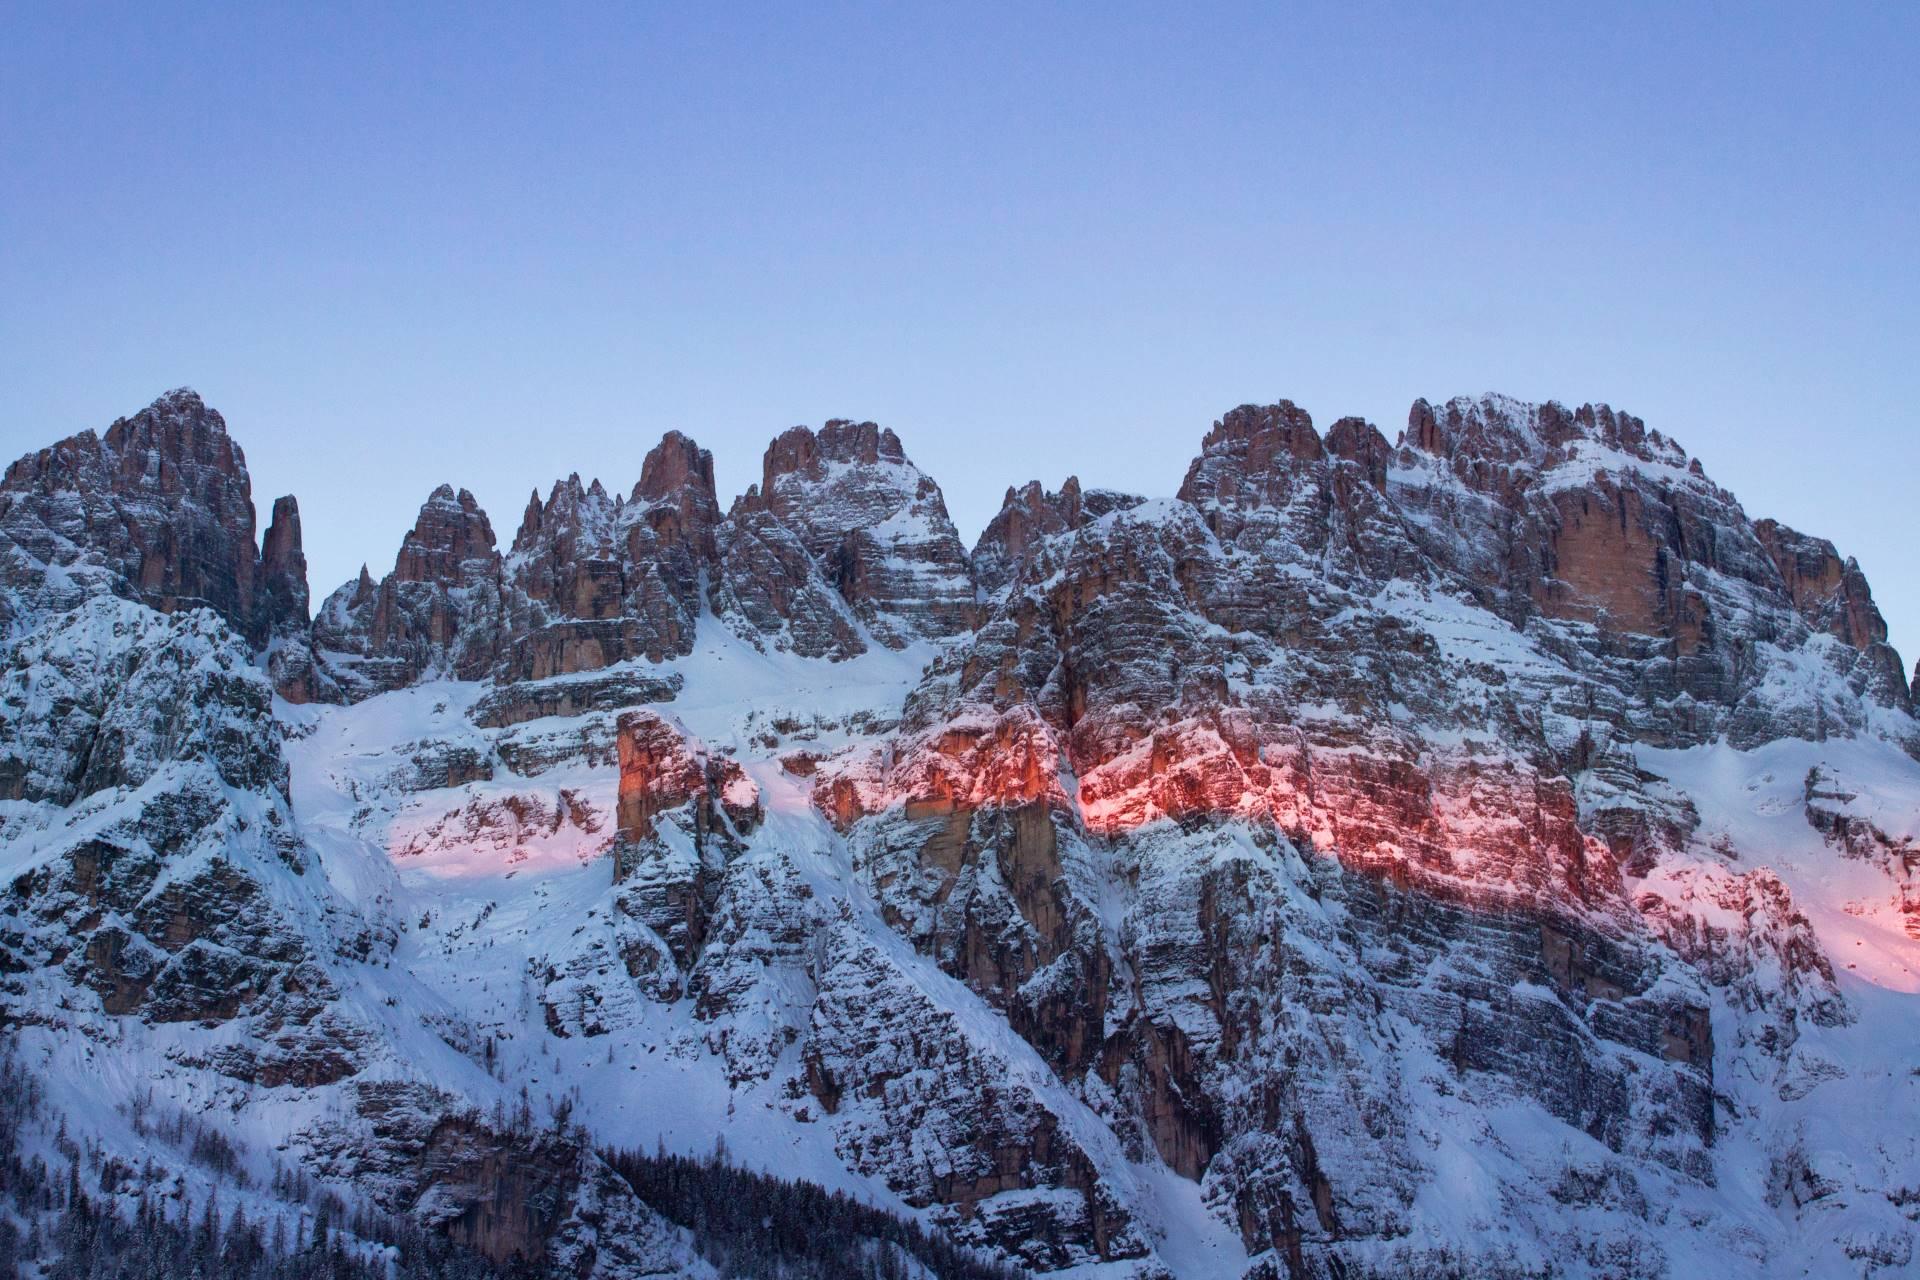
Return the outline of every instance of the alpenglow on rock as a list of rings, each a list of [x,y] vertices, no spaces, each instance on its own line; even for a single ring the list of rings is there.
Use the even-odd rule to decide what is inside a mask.
[[[1164,497],[1019,483],[967,553],[937,487],[887,428],[842,419],[777,435],[755,486],[723,507],[710,454],[678,431],[624,461],[629,488],[570,476],[535,489],[507,546],[468,490],[435,488],[380,578],[366,570],[311,609],[297,504],[280,498],[259,543],[245,461],[219,416],[186,391],[15,462],[0,485],[0,1019],[46,1102],[22,1146],[99,1153],[84,1176],[131,1207],[178,1194],[306,1231],[325,1196],[349,1248],[370,1250],[407,1222],[474,1266],[602,1277],[726,1273],[701,1213],[669,1221],[611,1151],[714,1152],[863,1199],[955,1244],[1033,1274],[1196,1278],[1898,1276],[1920,1265],[1920,734],[1905,673],[1860,567],[1823,540],[1747,514],[1675,440],[1614,409],[1485,397],[1415,403],[1397,440],[1357,417],[1320,429],[1291,401],[1230,409]],[[904,1235],[849,1245],[878,1266]]]

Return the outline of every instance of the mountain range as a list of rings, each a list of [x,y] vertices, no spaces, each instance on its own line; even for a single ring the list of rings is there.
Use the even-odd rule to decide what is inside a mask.
[[[505,545],[470,492],[445,484],[428,495],[387,570],[311,596],[296,499],[278,498],[261,533],[243,453],[218,412],[179,389],[134,415],[20,458],[0,478],[0,1019],[19,1086],[13,1164],[131,1222],[216,1202],[303,1241],[324,1204],[346,1257],[395,1258],[394,1222],[482,1265],[569,1276],[766,1274],[718,1252],[629,1152],[777,1175],[871,1206],[859,1247],[904,1275],[952,1274],[907,1226],[982,1264],[1089,1277],[1740,1277],[1912,1275],[1920,1215],[1920,745],[1911,684],[1860,569],[1826,541],[1747,514],[1674,439],[1615,409],[1488,397],[1416,402],[1396,440],[1357,417],[1321,430],[1291,401],[1235,407],[1211,426],[1171,498],[1036,481],[1014,488],[971,550],[893,430],[842,419],[777,435],[756,484],[722,508],[709,452],[669,432],[623,490],[571,475],[533,493]],[[0,1209],[22,1267],[56,1265],[24,1245],[56,1203],[18,1194]]]

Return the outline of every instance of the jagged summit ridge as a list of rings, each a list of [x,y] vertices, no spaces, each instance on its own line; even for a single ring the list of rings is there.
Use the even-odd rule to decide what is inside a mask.
[[[937,485],[912,466],[895,435],[872,424],[834,420],[819,431],[794,427],[768,446],[763,479],[721,516],[710,453],[681,432],[670,432],[649,452],[629,496],[611,495],[597,479],[583,486],[578,473],[554,484],[544,502],[535,490],[497,575],[482,565],[492,550],[492,531],[469,493],[443,486],[429,497],[396,562],[395,580],[432,585],[441,594],[406,606],[425,620],[396,628],[395,609],[357,583],[338,589],[323,612],[322,661],[337,668],[340,696],[362,697],[436,671],[478,675],[488,661],[503,680],[536,681],[642,660],[656,663],[689,653],[703,611],[755,642],[816,656],[851,656],[875,642],[892,648],[965,630],[979,608],[968,562]]]
[[[81,599],[89,574],[106,574],[106,588],[166,610],[207,603],[257,645],[272,645],[277,685],[292,699],[358,697],[440,673],[530,681],[687,654],[703,613],[762,646],[826,657],[962,634],[985,620],[1036,529],[1051,534],[1135,500],[1078,486],[1013,492],[970,556],[960,546],[937,485],[913,466],[894,432],[850,419],[784,432],[767,449],[761,479],[722,516],[708,453],[676,431],[649,453],[627,498],[572,477],[533,499],[505,556],[472,494],[445,484],[428,497],[387,578],[347,584],[326,599],[307,628],[297,506],[286,498],[258,551],[245,461],[218,414],[184,388],[97,436],[87,432],[14,463],[0,487],[0,526],[13,550],[7,609],[19,613],[23,594]],[[1179,491],[1217,538],[1349,580],[1453,582],[1522,630],[1536,617],[1597,625],[1632,664],[1658,663],[1673,692],[1738,711],[1750,644],[1803,626],[1858,651],[1847,678],[1883,705],[1905,706],[1908,682],[1862,574],[1823,542],[1745,514],[1672,439],[1605,405],[1532,404],[1493,395],[1414,404],[1397,446],[1360,419],[1340,419],[1323,439],[1298,405],[1240,406],[1214,424]]]

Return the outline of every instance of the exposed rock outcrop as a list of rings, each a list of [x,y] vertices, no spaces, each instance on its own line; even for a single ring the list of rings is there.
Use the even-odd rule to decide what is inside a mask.
[[[46,1016],[38,997],[57,976],[94,995],[103,1013],[155,1023],[232,1024],[240,1033],[207,1050],[206,1065],[224,1075],[270,1085],[324,1083],[352,1073],[367,1032],[331,1005],[337,991],[328,967],[338,951],[370,947],[368,935],[329,922],[325,888],[308,875],[312,860],[293,822],[270,688],[224,622],[204,610],[167,615],[104,595],[61,617],[13,650],[1,678],[0,782],[13,800],[39,802],[41,809],[15,813],[9,837],[34,852],[15,871],[6,892],[8,928],[0,938],[0,1019],[15,1025]],[[62,808],[86,818],[78,823],[45,822]]]
[[[624,1181],[573,1136],[522,1126],[516,1130],[461,1107],[459,1097],[425,1085],[396,1082],[365,1082],[353,1090],[353,1118],[315,1125],[302,1135],[319,1167],[369,1190],[384,1210],[411,1214],[496,1265],[544,1274],[607,1280],[657,1276],[711,1278],[717,1273],[693,1252],[684,1234],[638,1200]]]
[[[661,716],[646,710],[622,714],[617,731],[619,774],[617,820],[620,837],[612,870],[616,884],[624,884],[620,908],[643,922],[668,945],[683,970],[697,960],[729,853],[740,848],[741,837],[750,833],[762,817],[757,788],[735,762],[707,754]],[[662,815],[684,810],[670,832],[661,830]]]
[[[490,527],[469,494],[444,486],[430,498],[388,578],[376,585],[368,574],[328,597],[313,628],[323,667],[349,697],[366,697],[438,673],[527,684],[634,662],[662,663],[689,654],[704,611],[756,646],[839,660],[864,652],[870,636],[891,647],[965,630],[979,613],[969,564],[936,485],[909,463],[892,431],[836,420],[818,432],[796,427],[769,446],[764,479],[720,518],[710,454],[674,431],[649,453],[633,491],[623,498],[574,475],[531,497],[508,555],[494,553]]]
[[[307,570],[297,500],[290,495],[275,500],[270,524],[262,542],[261,589],[264,611],[270,621],[265,636],[269,680],[277,692],[295,704],[338,699],[339,691],[318,668],[313,651]]]

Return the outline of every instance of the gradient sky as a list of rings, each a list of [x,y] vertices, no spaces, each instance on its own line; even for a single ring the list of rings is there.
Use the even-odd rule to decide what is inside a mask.
[[[100,7],[0,2],[0,455],[10,458],[191,384],[221,410],[248,454],[262,516],[276,493],[299,495],[316,599],[367,563],[384,573],[424,494],[442,479],[474,489],[508,541],[530,490],[572,470],[626,490],[663,429],[683,428],[714,451],[723,503],[757,476],[765,442],[785,426],[851,415],[890,424],[944,490],[969,543],[1012,483],[1034,477],[1171,494],[1210,421],[1238,402],[1294,398],[1323,426],[1356,412],[1397,434],[1411,399],[1498,390],[1533,399],[1606,400],[1676,437],[1749,509],[1829,538],[1862,561],[1907,658],[1920,657],[1920,558],[1909,528],[1920,383],[1920,6],[1379,6],[512,6]]]

